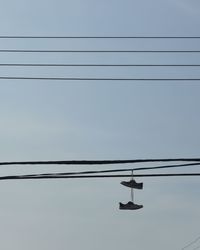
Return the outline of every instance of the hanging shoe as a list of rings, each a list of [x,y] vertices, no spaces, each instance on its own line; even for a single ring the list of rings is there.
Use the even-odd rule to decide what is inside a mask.
[[[129,181],[122,181],[121,184],[127,187],[138,189],[143,189],[143,183],[138,183],[133,179]]]
[[[143,205],[134,204],[132,201],[130,201],[126,204],[122,204],[124,203],[119,202],[119,209],[122,210],[137,210],[143,208]]]

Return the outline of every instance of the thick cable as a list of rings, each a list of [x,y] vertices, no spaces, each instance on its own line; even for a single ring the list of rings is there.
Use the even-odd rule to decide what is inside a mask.
[[[131,177],[131,174],[111,175],[80,175],[74,176],[66,175],[68,176],[63,175],[53,174],[45,175],[47,174],[36,174],[34,175],[23,175],[5,176],[0,176],[0,180],[14,180],[21,179],[19,180],[26,179],[80,179],[85,178],[83,179],[90,178],[88,179],[95,178],[118,178]],[[136,177],[177,177],[189,177],[200,176],[200,173],[182,173],[170,174],[166,173],[168,174],[137,174],[133,176]]]
[[[8,161],[0,162],[0,165],[99,165],[118,164],[140,163],[155,162],[200,162],[200,158],[196,157],[193,158],[153,158],[141,159],[115,160],[117,159],[111,160],[58,160],[44,161],[46,160],[40,161]]]

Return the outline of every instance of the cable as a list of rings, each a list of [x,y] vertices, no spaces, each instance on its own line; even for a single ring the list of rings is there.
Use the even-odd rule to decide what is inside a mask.
[[[133,168],[126,169],[122,169],[106,170],[89,171],[71,172],[59,173],[55,173],[53,174],[64,175],[77,175],[92,174],[107,173],[124,172],[134,171],[149,170],[161,169],[172,168],[176,168],[190,166],[195,166],[200,165],[200,163],[192,163],[190,164],[169,165],[161,166],[151,167]],[[44,175],[49,175],[53,173],[48,173]]]
[[[130,174],[118,175],[77,175],[68,175],[50,174],[34,174],[32,175],[23,175],[5,176],[0,176],[0,180],[7,180],[26,179],[72,179],[91,178],[116,178],[129,177],[133,176]],[[200,173],[180,173],[178,174],[140,174],[134,175],[134,177],[185,177],[200,176]]]
[[[200,67],[200,64],[48,64],[26,63],[0,63],[0,66],[13,67]]]
[[[150,159],[139,159],[119,160],[66,160],[62,161],[58,160],[50,161],[16,161],[0,162],[0,165],[99,165],[118,164],[142,163],[157,162],[200,162],[200,158],[154,158]]]
[[[124,175],[85,175],[88,174],[109,173],[114,172],[132,171],[143,170],[155,169],[164,168],[185,167],[184,166],[200,165],[200,163],[193,163],[189,164],[171,165],[152,167],[143,168],[125,169],[106,170],[94,171],[73,172],[61,173],[50,173],[40,174],[26,175],[8,176],[0,177],[0,180],[11,179],[32,179],[34,178],[39,179],[60,178],[99,178],[124,177],[128,177],[132,176],[132,174]],[[134,173],[134,177],[151,177],[180,176],[199,176],[200,174],[200,173],[181,173],[176,174],[145,174],[135,175]],[[30,163],[26,163],[24,164],[28,164]],[[34,164],[36,163],[35,161]]]
[[[16,36],[2,35],[1,37],[0,35],[0,39],[200,39],[200,36],[31,36],[33,35],[27,36]]]
[[[199,235],[196,239],[191,242],[181,249],[182,250],[183,250],[187,248],[196,243],[196,242],[200,240],[200,236]],[[197,249],[199,248],[194,248]]]
[[[198,163],[191,163],[187,164],[183,164],[169,165],[160,166],[150,167],[143,167],[137,168],[131,169],[135,171],[148,170],[161,169],[172,168],[176,168],[190,166],[197,166],[200,164]]]
[[[45,80],[68,81],[200,81],[200,78],[100,78],[76,77],[35,77],[17,76],[0,76],[0,80]]]
[[[200,53],[200,50],[33,50],[15,49],[2,49],[1,48],[0,53]]]
[[[4,180],[23,179],[49,179],[64,178],[62,179],[71,178],[108,178],[127,177],[131,177],[133,173],[126,175],[96,175],[83,175],[86,174],[113,172],[131,171],[142,170],[155,169],[162,168],[179,167],[195,165],[199,165],[200,163],[192,163],[190,164],[170,165],[164,166],[150,167],[145,168],[125,169],[112,170],[94,171],[75,172],[61,173],[50,173],[40,174],[22,175],[6,176],[2,176],[1,175],[0,180]],[[168,177],[187,176],[200,176],[200,173],[178,173],[176,174],[134,174],[134,177]],[[171,159],[162,159],[165,161],[169,161]],[[30,162],[24,162],[22,163],[29,164],[30,164]],[[0,164],[2,165],[6,164],[1,162]],[[158,160],[160,159],[156,159],[156,161]],[[7,164],[5,165],[8,165],[8,161]],[[36,164],[36,162],[33,163]]]
[[[192,163],[190,164],[170,165],[153,167],[140,168],[124,169],[106,170],[88,171],[74,172],[56,173],[35,174],[31,175],[25,175],[27,177],[33,177],[40,176],[44,177],[55,176],[77,176],[91,174],[108,173],[120,172],[131,171],[131,172],[141,170],[146,170],[164,168],[169,168],[180,167],[196,165],[200,165],[200,163]],[[131,175],[120,175],[119,177],[127,177],[132,176],[132,172]],[[116,175],[105,175],[108,177],[117,177]],[[19,175],[18,178],[21,178],[24,177],[24,175],[20,176],[22,175]],[[135,175],[134,173],[134,177],[136,177],[139,175]],[[97,175],[100,177],[101,177],[101,175]],[[85,177],[81,177],[79,178],[84,178]],[[86,177],[90,178],[89,176]],[[93,177],[95,176],[93,175],[92,175]],[[78,178],[80,177],[76,177]],[[104,178],[104,175],[103,176]]]

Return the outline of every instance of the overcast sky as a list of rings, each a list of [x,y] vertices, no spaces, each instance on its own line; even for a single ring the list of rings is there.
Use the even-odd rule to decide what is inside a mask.
[[[0,161],[25,160],[115,159],[193,157],[199,157],[200,139],[199,133],[200,121],[199,113],[200,101],[200,83],[128,82],[82,82],[6,81],[0,80]],[[199,177],[182,178],[144,179],[137,179],[144,182],[144,191],[137,190],[135,194],[135,202],[145,207],[138,211],[119,211],[118,202],[128,202],[130,198],[130,190],[120,185],[121,179],[85,180],[47,180],[5,181],[0,183],[0,219],[1,250],[61,250],[65,249],[78,250],[126,250],[130,249],[147,250],[179,250],[200,235],[199,220],[199,187]],[[128,0],[119,1],[105,0],[100,1],[28,0],[1,0],[0,5],[0,35],[99,36],[199,36],[200,6],[199,1],[173,0],[134,1]],[[128,40],[10,40],[2,39],[0,43],[0,49],[160,49],[199,49],[199,41],[173,40]],[[118,77],[184,77],[200,77],[199,68],[136,68],[110,69],[78,68],[12,68],[0,67],[0,76]],[[107,55],[33,54],[4,54],[0,58],[0,63],[156,63],[200,63],[199,55],[150,55],[113,54]],[[1,175],[27,173],[39,173],[89,169],[83,166],[71,167],[27,167],[1,167]],[[194,167],[184,171],[198,171],[198,167]],[[188,249],[193,250],[200,242],[197,242]],[[91,169],[106,169],[94,165]]]

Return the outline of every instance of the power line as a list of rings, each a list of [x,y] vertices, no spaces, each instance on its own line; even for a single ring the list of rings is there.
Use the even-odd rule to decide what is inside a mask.
[[[190,166],[196,166],[200,165],[200,163],[190,163],[186,164],[183,164],[169,165],[150,167],[140,167],[136,168],[120,169],[105,170],[87,171],[70,172],[58,173],[52,173],[38,174],[43,176],[56,175],[65,175],[63,176],[72,175],[80,175],[95,174],[106,173],[123,172],[133,171],[150,170],[161,169],[172,168],[176,168]],[[27,176],[31,176],[33,175],[29,175]],[[135,173],[134,176],[136,176]]]
[[[17,76],[0,76],[0,80],[47,80],[66,81],[200,81],[200,78],[103,78],[85,77],[35,77]]]
[[[126,169],[121,169],[93,171],[70,172],[62,173],[56,173],[34,174],[24,175],[4,176],[0,176],[0,180],[26,179],[42,179],[63,178],[111,178],[124,177],[128,177],[132,176],[132,172],[131,174],[109,175],[100,175],[98,174],[100,173],[108,173],[128,171],[135,171],[144,170],[157,169],[172,168],[190,166],[200,165],[200,161],[198,164],[198,162],[196,163],[179,164],[173,165],[168,165],[152,167],[148,167],[144,168],[145,167]],[[134,177],[168,177],[189,176],[200,176],[200,173],[176,173],[174,174],[134,174]],[[41,164],[39,165],[46,164],[55,164],[55,161],[40,161],[38,162],[0,162],[0,165],[16,165],[34,164],[32,165]],[[130,162],[133,163],[144,162],[165,161],[169,161],[173,160],[174,162],[174,159],[140,159],[138,160],[133,160],[135,162]],[[112,161],[105,161],[102,163],[102,161],[86,161],[87,163],[91,164],[114,164],[118,164],[120,160],[114,161],[110,160]],[[85,166],[85,161],[57,161],[56,160],[57,164],[80,164],[78,165],[84,164]],[[176,161],[186,161],[195,160],[200,160],[197,158],[190,158],[188,159],[176,159]],[[122,160],[124,164],[125,163],[129,163],[127,161]],[[93,175],[89,175],[87,174],[93,174]],[[128,160],[128,161],[132,161],[132,160]]]
[[[34,174],[32,175],[23,175],[5,176],[0,176],[0,180],[4,180],[29,179],[68,179],[95,178],[119,178],[130,177],[133,175],[131,174],[110,175],[71,175],[47,174]],[[200,173],[179,173],[177,174],[139,174],[133,176],[135,177],[187,177],[200,176]]]
[[[60,173],[56,173],[54,174],[65,175],[75,175],[92,174],[106,173],[123,172],[133,171],[150,170],[160,169],[173,168],[177,168],[191,166],[196,166],[200,165],[200,163],[190,163],[188,164],[184,164],[168,165],[152,167],[140,167],[136,168],[120,169],[105,170],[87,171],[74,172]]]
[[[3,165],[103,165],[120,164],[141,163],[160,162],[200,162],[200,158],[194,158],[196,157],[192,158],[162,158],[136,159],[116,160],[117,159],[111,160],[66,160],[60,161],[62,160],[42,161],[14,161],[0,162],[1,167]]]
[[[168,165],[161,166],[147,167],[140,167],[132,169],[134,171],[149,170],[161,169],[172,168],[177,168],[191,166],[197,166],[200,164],[198,163],[186,163],[188,164],[184,164]]]
[[[38,63],[0,63],[0,66],[13,67],[200,67],[200,64],[50,64],[42,63],[44,64]]]
[[[28,36],[24,35],[20,36],[16,36],[2,35],[1,37],[0,35],[0,39],[200,39],[200,36],[31,36],[33,35]]]
[[[23,49],[0,49],[0,53],[200,53],[200,50],[33,50],[27,49],[29,50]]]

